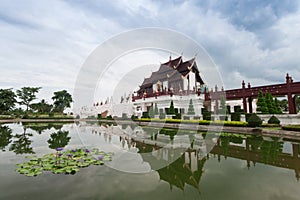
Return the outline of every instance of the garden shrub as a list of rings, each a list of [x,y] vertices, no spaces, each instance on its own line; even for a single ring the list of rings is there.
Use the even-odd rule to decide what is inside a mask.
[[[109,115],[105,118],[108,120],[113,120],[113,117],[110,115]]]
[[[181,119],[181,114],[180,113],[176,113],[175,116],[172,116],[172,119]]]
[[[149,113],[147,112],[143,112],[142,114],[142,118],[150,118]]]
[[[250,117],[248,119],[248,126],[251,127],[258,127],[262,125],[262,121],[261,118],[254,113],[252,113]]]
[[[130,117],[132,118],[130,119],[134,121],[138,119],[138,116],[133,115]]]
[[[280,124],[280,120],[275,116],[273,116],[268,120],[268,124]]]
[[[241,113],[237,112],[233,112],[235,113],[231,113],[231,121],[241,121]]]
[[[282,126],[283,131],[284,130],[295,131],[300,131],[300,125],[284,125],[286,126]]]

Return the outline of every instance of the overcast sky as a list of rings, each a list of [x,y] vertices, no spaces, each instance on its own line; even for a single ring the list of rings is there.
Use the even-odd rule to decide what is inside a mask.
[[[78,72],[86,59],[95,48],[103,42],[118,34],[135,28],[152,27],[166,28],[181,32],[191,38],[204,47],[220,71],[226,89],[241,87],[241,81],[251,82],[252,86],[273,83],[283,83],[287,72],[293,76],[294,81],[300,81],[300,21],[299,0],[274,0],[266,1],[256,0],[252,1],[230,0],[219,1],[215,0],[189,1],[150,1],[146,0],[134,1],[65,0],[67,1],[43,0],[39,1],[33,0],[1,0],[0,13],[0,67],[1,71],[0,88],[13,88],[17,89],[23,86],[39,86],[43,88],[38,96],[49,101],[54,91],[66,89],[72,93]]]

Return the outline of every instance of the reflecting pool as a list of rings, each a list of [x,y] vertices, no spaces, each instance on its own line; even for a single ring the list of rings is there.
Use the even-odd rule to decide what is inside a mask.
[[[179,131],[172,129],[163,129],[137,126],[90,123],[67,124],[53,123],[27,123],[22,124],[0,124],[0,199],[118,199],[245,199],[299,199],[300,193],[299,173],[300,169],[300,141],[288,141],[283,138],[274,138],[258,136],[248,136],[236,134],[222,133],[216,140],[215,145],[208,154],[202,143],[209,134],[197,133],[190,131]],[[98,148],[107,152],[114,152],[112,160],[100,166],[90,166],[82,169],[74,175],[56,174],[47,172],[35,177],[27,177],[15,171],[16,164],[28,161],[27,155],[41,156],[54,152],[59,146],[68,149],[85,148],[89,149]]]

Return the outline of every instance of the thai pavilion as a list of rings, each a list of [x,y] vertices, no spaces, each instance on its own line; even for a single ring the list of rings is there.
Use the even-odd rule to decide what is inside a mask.
[[[132,95],[132,102],[134,106],[135,112],[134,114],[140,116],[142,112],[148,111],[152,104],[156,104],[159,110],[161,111],[170,106],[171,101],[173,101],[174,107],[183,115],[187,114],[187,112],[189,105],[190,99],[192,99],[195,112],[195,116],[201,116],[201,108],[203,107],[205,83],[204,82],[200,75],[199,69],[198,69],[195,57],[189,60],[184,61],[182,56],[180,56],[174,59],[170,57],[168,62],[162,63],[157,71],[153,72],[149,78],[145,78],[142,84],[139,89],[136,93],[136,95]]]

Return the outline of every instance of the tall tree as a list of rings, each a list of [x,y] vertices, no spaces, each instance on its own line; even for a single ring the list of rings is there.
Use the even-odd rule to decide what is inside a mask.
[[[11,142],[13,140],[11,140],[13,136],[12,133],[12,129],[11,129],[7,126],[0,126],[0,150],[5,151],[6,146],[8,146]]]
[[[30,103],[34,100],[36,99],[36,93],[38,93],[41,88],[42,87],[22,87],[21,90],[17,90],[17,93],[18,97],[22,100],[18,103],[21,105],[25,105],[26,107],[26,113],[29,109]]]
[[[34,103],[30,105],[30,108],[40,113],[49,113],[51,111],[52,107],[53,106],[49,104],[43,99],[38,103]]]
[[[154,111],[155,115],[158,115],[159,113],[158,107],[156,102],[155,105]]]
[[[266,103],[268,110],[269,114],[276,114],[276,112],[274,102],[273,97],[270,93],[266,93],[265,98]]]
[[[169,113],[167,113],[171,115],[175,114],[175,110],[173,100],[171,100],[169,109]]]
[[[4,114],[4,113],[8,112],[14,108],[16,102],[16,96],[12,89],[0,89],[0,114]]]
[[[262,93],[262,91],[259,91],[258,96],[257,104],[257,108],[256,110],[261,113],[264,114],[268,114],[269,112],[268,113],[268,108],[266,104],[265,99]]]
[[[279,102],[277,98],[276,97],[274,101],[275,109],[277,114],[282,114],[282,112]]]
[[[295,98],[296,108],[297,114],[300,110],[300,96],[296,96]]]
[[[195,115],[194,107],[192,99],[191,98],[189,102],[188,113],[186,114],[191,115]]]
[[[70,105],[73,101],[71,94],[70,94],[65,90],[60,91],[54,92],[54,97],[53,95],[52,99],[54,102],[54,110],[61,113],[63,112],[65,108],[70,107]]]
[[[222,94],[220,101],[220,108],[218,112],[220,113],[218,114],[227,114],[226,100],[224,96]]]

